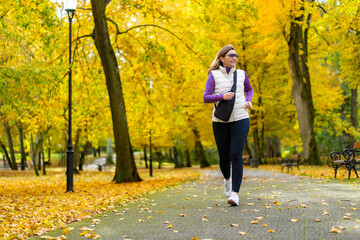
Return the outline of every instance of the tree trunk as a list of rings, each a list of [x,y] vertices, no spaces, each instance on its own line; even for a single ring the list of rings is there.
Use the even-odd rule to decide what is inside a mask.
[[[257,126],[254,126],[253,129],[253,133],[254,149],[254,158],[256,159],[260,159],[260,142],[259,137],[258,130]]]
[[[33,167],[35,172],[36,176],[40,176],[39,172],[38,171],[36,160],[37,152],[36,146],[35,146],[36,144],[34,143],[32,133],[31,136],[31,155]]]
[[[23,130],[20,122],[19,121],[18,128],[19,138],[20,146],[21,162],[21,170],[25,170],[25,169],[27,166],[25,150],[24,145],[24,141]]]
[[[43,171],[43,175],[46,175],[46,169],[45,160],[44,151],[44,147],[43,140],[41,140],[40,147],[41,155],[42,163]]]
[[[110,137],[108,137],[106,143],[106,165],[112,165],[114,164],[113,157],[113,152],[112,141]]]
[[[266,157],[268,158],[281,157],[281,146],[280,139],[276,137],[270,136],[272,137],[266,137]]]
[[[146,145],[144,145],[143,152],[144,154],[145,168],[148,168],[147,155],[146,149]]]
[[[73,169],[75,174],[79,174],[78,166],[79,164],[79,152],[80,144],[81,130],[82,132],[81,128],[78,128],[76,132],[75,139],[74,147],[73,164]]]
[[[108,30],[107,21],[105,14],[106,5],[104,0],[91,0],[94,23],[95,25],[94,36],[95,45],[100,56],[103,68],[105,74],[107,87],[110,101],[110,105],[112,116],[113,128],[115,144],[116,162],[116,167],[114,179],[116,183],[127,182],[142,181],[137,171],[130,141],[124,99],[119,72],[119,68],[115,54],[111,44]],[[107,0],[108,4],[111,1]]]
[[[200,167],[202,168],[209,167],[210,165],[207,161],[204,152],[203,147],[200,140],[200,136],[199,132],[196,127],[192,129],[193,131],[194,136],[195,140],[195,148],[198,159],[198,160],[200,163]]]
[[[357,89],[351,89],[351,122],[353,127],[354,127],[356,131],[358,126],[357,111]],[[356,141],[354,137],[352,135],[350,138],[350,146],[349,146],[351,149]]]
[[[302,4],[299,8],[295,1],[295,9],[294,18],[290,26],[290,37],[288,42],[289,50],[289,63],[291,75],[293,80],[292,93],[297,112],[300,129],[300,132],[304,150],[303,155],[305,162],[316,165],[320,164],[318,151],[317,150],[317,145],[315,137],[314,124],[315,113],[312,98],[310,76],[308,66],[308,32],[311,16],[310,12],[305,23],[307,26],[303,26],[305,16],[304,15],[305,10],[304,7],[304,0],[302,0]]]
[[[8,145],[10,153],[10,157],[12,164],[13,170],[18,170],[18,169],[15,156],[15,152],[14,150],[12,137],[10,129],[7,124],[5,118],[3,121],[3,126],[4,124],[5,131],[7,138]],[[2,114],[1,115],[2,117]]]
[[[88,141],[87,140],[84,148],[84,151],[82,152],[81,153],[79,161],[79,171],[83,171],[83,167],[85,160],[85,156],[87,155],[91,148],[91,143]]]
[[[186,167],[192,167],[190,156],[189,150],[187,148],[185,152],[186,158]]]
[[[172,150],[175,166],[175,168],[181,168],[181,165],[179,159],[177,148],[174,146],[173,148],[172,146]]]
[[[13,169],[12,163],[7,150],[6,147],[0,139],[0,145],[4,152],[5,156],[6,159],[10,168]]]

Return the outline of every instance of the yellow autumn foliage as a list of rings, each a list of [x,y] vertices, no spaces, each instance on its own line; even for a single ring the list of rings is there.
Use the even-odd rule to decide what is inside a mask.
[[[74,179],[74,193],[65,193],[66,185],[66,177],[63,171],[48,171],[48,176],[34,177],[32,171],[14,173],[0,172],[0,238],[11,239],[25,238],[59,228],[63,227],[72,222],[88,218],[95,214],[107,211],[139,198],[145,194],[156,191],[160,191],[166,187],[172,186],[184,181],[195,179],[199,177],[199,173],[194,171],[181,169],[182,170],[162,171],[156,171],[153,178],[147,180],[148,172],[140,172],[142,178],[147,179],[141,182],[117,184],[111,182],[113,176],[113,172],[85,172],[80,175],[76,175]]]

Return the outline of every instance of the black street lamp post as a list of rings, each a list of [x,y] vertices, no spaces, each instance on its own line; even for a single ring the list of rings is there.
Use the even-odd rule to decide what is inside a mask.
[[[150,122],[149,139],[149,144],[150,152],[149,161],[149,165],[150,177],[154,176],[153,175],[153,168],[152,159],[153,161],[152,152],[152,121]],[[153,80],[150,78],[148,78],[149,86],[149,93],[150,111],[150,115],[153,114],[152,108],[151,97],[151,93],[153,85]],[[151,120],[152,118],[153,120],[153,116],[149,116]]]
[[[65,11],[67,12],[69,21],[69,93],[68,98],[69,96],[68,108],[69,112],[68,125],[68,135],[67,158],[67,170],[66,168],[67,176],[67,188],[66,192],[74,192],[73,187],[73,156],[74,150],[73,152],[72,137],[72,114],[71,116],[72,108],[72,62],[71,58],[72,54],[71,46],[72,40],[72,27],[71,29],[72,22],[73,16],[74,18],[77,2],[77,0],[65,0]]]

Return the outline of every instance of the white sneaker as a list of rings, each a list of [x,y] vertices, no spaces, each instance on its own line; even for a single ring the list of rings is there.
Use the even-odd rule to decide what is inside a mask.
[[[229,197],[231,195],[232,187],[231,179],[228,181],[227,182],[224,178],[224,191],[225,195]]]
[[[231,192],[231,195],[229,199],[228,198],[228,203],[232,206],[238,206],[239,204],[239,198],[238,194],[234,193],[236,192]]]

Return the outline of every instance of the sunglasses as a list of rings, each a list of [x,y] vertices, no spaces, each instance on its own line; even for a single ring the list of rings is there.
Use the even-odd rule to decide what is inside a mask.
[[[233,57],[237,58],[240,57],[236,54],[227,54],[229,55],[225,55],[231,58],[235,58]]]

